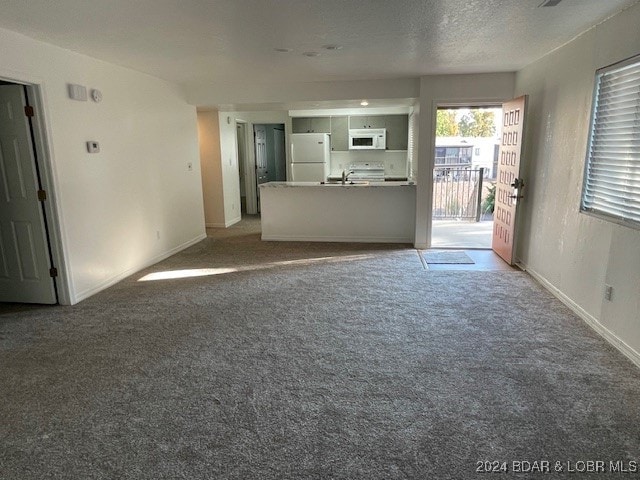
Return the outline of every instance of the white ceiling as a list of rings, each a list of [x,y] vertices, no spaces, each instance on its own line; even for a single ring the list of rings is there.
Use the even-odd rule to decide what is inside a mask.
[[[379,79],[413,77],[428,74],[514,71],[528,64],[638,0],[564,0],[556,7],[537,8],[541,0],[139,0],[1,0],[0,5],[0,26],[75,51],[151,74],[189,87],[209,83],[263,83]],[[341,50],[329,51],[321,47],[335,44],[342,46]],[[312,58],[303,56],[306,51],[320,52],[320,56]],[[274,48],[292,48],[290,53],[277,53]]]

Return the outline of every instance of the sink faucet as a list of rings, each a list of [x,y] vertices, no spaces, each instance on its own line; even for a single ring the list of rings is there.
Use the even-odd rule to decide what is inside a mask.
[[[348,171],[344,170],[342,172],[342,185],[345,185],[347,180],[349,176],[350,175],[355,172],[351,171],[347,172]]]

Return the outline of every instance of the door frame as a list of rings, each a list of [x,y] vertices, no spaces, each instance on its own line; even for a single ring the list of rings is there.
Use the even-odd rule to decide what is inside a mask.
[[[454,108],[464,108],[475,107],[484,108],[498,106],[511,99],[511,97],[506,99],[498,98],[484,98],[479,100],[469,99],[457,99],[453,100],[441,99],[434,99],[429,114],[431,117],[431,137],[429,143],[426,147],[430,149],[428,157],[427,174],[428,189],[429,195],[425,198],[426,228],[426,243],[425,248],[431,248],[433,224],[433,173],[435,165],[435,144],[437,124],[437,113],[438,109]],[[419,142],[419,149],[426,146]],[[418,217],[415,224],[419,224]],[[418,207],[417,212],[421,211]]]
[[[250,172],[248,168],[249,160],[247,128],[248,130],[248,122],[241,120],[236,120],[236,152],[239,177],[241,170],[244,174],[244,178],[239,181],[244,183],[245,199],[245,213],[250,214],[252,213],[254,208],[252,200],[254,193],[249,190],[248,179]],[[240,142],[242,142],[244,154],[242,159],[240,155]],[[241,130],[242,139],[238,138],[241,136],[237,133],[240,126]]]
[[[239,159],[239,150],[236,142],[236,154],[238,165],[241,160],[244,161],[245,186],[246,204],[246,214],[257,214],[257,194],[255,168],[255,148],[253,138],[253,124],[244,120],[236,119],[236,130],[239,125],[244,125],[244,159]]]
[[[64,239],[61,219],[62,217],[57,186],[58,182],[51,140],[52,136],[47,105],[46,84],[42,79],[23,74],[0,69],[0,80],[26,86],[30,105],[34,108],[35,114],[32,120],[33,130],[33,141],[35,149],[35,161],[40,172],[41,187],[47,192],[47,199],[42,203],[44,210],[47,235],[50,247],[51,261],[58,273],[55,283],[59,304],[66,305],[72,304],[70,284],[70,274],[66,260],[68,257]]]
[[[259,186],[258,181],[259,179],[257,161],[257,146],[256,137],[257,139],[256,127],[264,127],[267,125],[260,123],[252,123],[252,132],[253,148],[252,152],[253,156],[253,164],[254,182],[253,187],[255,188],[256,208],[256,213],[260,214],[260,203]],[[265,136],[264,140],[265,144],[265,156],[266,154],[267,141],[266,136],[266,128],[265,131]],[[265,157],[265,163],[267,160]]]

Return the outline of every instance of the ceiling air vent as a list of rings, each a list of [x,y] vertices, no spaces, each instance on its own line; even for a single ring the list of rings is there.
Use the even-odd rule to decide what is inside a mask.
[[[541,7],[551,7],[556,6],[563,0],[545,0],[538,6]]]

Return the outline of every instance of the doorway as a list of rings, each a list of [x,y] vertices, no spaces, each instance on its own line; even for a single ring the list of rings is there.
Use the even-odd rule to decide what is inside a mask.
[[[437,112],[435,150],[434,155],[432,221],[431,246],[437,248],[491,249],[497,168],[500,145],[502,109],[501,105],[471,106],[438,107]]]
[[[256,196],[258,208],[258,212],[260,212],[260,190],[259,185],[269,182],[282,181],[286,181],[286,149],[284,129],[284,124],[254,124],[255,163],[256,179]]]
[[[236,124],[238,161],[239,173],[239,186],[240,194],[241,216],[246,214],[247,210],[246,165],[247,161],[246,150],[246,124],[238,122]]]
[[[52,227],[56,222],[45,144],[44,127],[38,86],[0,80],[0,267],[0,302],[54,304],[59,302],[58,269],[61,265],[56,236]]]

